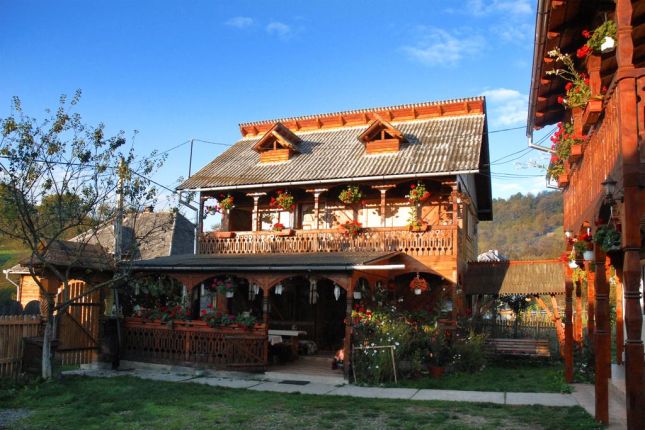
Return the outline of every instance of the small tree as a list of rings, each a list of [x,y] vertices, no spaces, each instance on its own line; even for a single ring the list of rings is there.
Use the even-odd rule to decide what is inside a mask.
[[[111,137],[106,137],[104,125],[91,126],[83,123],[80,114],[73,112],[80,98],[80,90],[74,96],[69,102],[63,95],[56,112],[46,111],[46,118],[40,121],[23,113],[20,100],[14,96],[11,115],[0,120],[1,129],[0,154],[0,206],[10,209],[0,216],[0,233],[23,242],[29,253],[29,270],[46,301],[46,320],[43,342],[42,377],[47,379],[52,377],[51,342],[55,335],[57,316],[76,300],[99,289],[120,286],[128,276],[128,266],[119,264],[112,277],[90,286],[80,296],[74,297],[64,294],[62,300],[55,301],[56,294],[43,280],[43,276],[52,279],[66,291],[73,277],[91,279],[90,271],[82,269],[83,255],[92,243],[109,249],[111,244],[101,243],[97,239],[97,228],[111,222],[119,223],[125,206],[135,215],[144,207],[155,203],[157,194],[148,178],[164,161],[154,153],[144,158],[136,157],[133,146],[127,147],[123,131]],[[61,249],[61,241],[74,237],[75,246],[65,246],[66,255],[64,260],[51,261],[50,254]]]

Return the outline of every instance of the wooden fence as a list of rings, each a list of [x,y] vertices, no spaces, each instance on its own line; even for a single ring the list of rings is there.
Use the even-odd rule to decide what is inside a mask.
[[[40,316],[26,315],[18,315],[16,316],[0,316],[0,378],[15,377],[20,373],[21,366],[23,343],[23,338],[37,336],[40,334],[41,320]]]

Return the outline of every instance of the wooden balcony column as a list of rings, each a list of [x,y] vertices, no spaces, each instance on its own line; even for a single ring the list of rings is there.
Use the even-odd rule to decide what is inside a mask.
[[[611,353],[610,349],[611,343],[609,323],[609,287],[606,276],[606,255],[597,243],[594,247],[595,275],[594,280],[596,296],[596,305],[595,314],[596,324],[594,336],[595,368],[595,416],[596,420],[606,424],[608,423],[608,380],[610,376],[610,357]]]
[[[569,383],[573,383],[573,375],[574,373],[573,366],[573,291],[572,272],[570,268],[566,267],[565,272],[565,319],[564,324],[565,336],[565,349],[564,353],[565,371],[565,380]]]
[[[384,185],[380,185],[372,186],[372,189],[376,189],[380,191],[380,209],[381,227],[386,227],[386,195],[387,191],[395,187],[395,184],[386,184]],[[419,217],[419,214],[416,215]]]
[[[328,191],[328,188],[318,188],[314,189],[309,189],[305,191],[313,194],[314,198],[314,229],[316,230],[320,229],[320,215],[319,198],[322,193]]]
[[[259,231],[259,216],[258,205],[260,197],[266,196],[266,192],[256,192],[254,193],[247,193],[246,195],[253,198],[252,223],[252,231]]]

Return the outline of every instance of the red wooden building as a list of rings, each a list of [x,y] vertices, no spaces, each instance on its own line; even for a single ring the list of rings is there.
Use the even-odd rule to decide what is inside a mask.
[[[492,219],[492,207],[485,99],[480,97],[252,122],[239,125],[243,138],[183,183],[178,189],[199,193],[201,220],[216,212],[221,212],[221,228],[208,232],[200,224],[197,255],[164,257],[135,263],[136,272],[153,276],[163,275],[183,285],[195,318],[214,307],[231,314],[247,311],[259,319],[253,331],[241,332],[209,328],[201,321],[178,324],[181,329],[172,331],[130,320],[126,324],[126,358],[154,361],[197,362],[230,367],[265,367],[267,363],[267,334],[294,332],[324,351],[343,349],[348,358],[352,329],[351,312],[355,303],[369,301],[382,292],[413,308],[431,310],[440,302],[453,304],[452,317],[462,305],[462,275],[469,261],[476,258],[478,221]],[[211,287],[217,283],[230,286],[229,297]],[[418,291],[411,287],[416,279],[424,288]],[[159,339],[166,339],[164,346],[159,348]]]
[[[596,360],[596,419],[608,423],[608,382],[610,371],[609,275],[616,273],[617,362],[621,363],[624,342],[627,420],[629,429],[645,428],[643,384],[643,315],[642,286],[644,257],[643,230],[645,223],[645,150],[643,143],[645,124],[644,94],[645,84],[645,1],[588,2],[565,0],[539,0],[538,5],[528,124],[528,133],[532,137],[534,130],[562,121],[561,132],[555,136],[550,172],[562,190],[564,197],[564,226],[570,237],[566,253],[570,252],[574,238],[594,252],[592,261],[586,261],[587,282],[568,283],[567,319],[568,379],[572,377],[571,360],[572,338],[582,333],[581,324],[572,322],[572,294],[580,295],[587,288],[589,318],[586,332],[593,343]],[[614,245],[601,240],[609,232],[617,232]],[[563,55],[569,54],[569,68]]]

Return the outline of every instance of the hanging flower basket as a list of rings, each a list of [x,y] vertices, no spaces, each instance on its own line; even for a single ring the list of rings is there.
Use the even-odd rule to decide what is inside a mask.
[[[423,278],[418,275],[414,278],[413,278],[409,285],[409,288],[413,291],[415,295],[419,295],[424,292],[428,291],[429,287],[427,281]]]
[[[362,231],[362,224],[357,221],[347,221],[339,227],[340,232],[344,234],[353,238],[358,236]]]
[[[410,185],[410,192],[406,197],[411,204],[420,204],[424,202],[430,198],[431,194],[426,188],[424,184],[419,182],[420,183]]]
[[[233,208],[234,204],[234,199],[232,195],[227,193],[226,197],[224,194],[220,194],[218,201],[220,209],[229,210]]]
[[[594,253],[593,250],[587,250],[583,252],[583,260],[586,261],[592,261],[594,257]]]
[[[349,185],[345,189],[341,191],[338,197],[341,202],[347,205],[355,204],[359,202],[362,198],[362,194],[358,186],[353,186]]]
[[[293,211],[295,208],[295,199],[291,194],[286,191],[278,190],[275,197],[272,197],[270,201],[270,207],[276,209],[280,209],[288,211]]]
[[[592,52],[608,53],[614,50],[616,46],[616,41],[617,27],[615,22],[611,20],[606,20],[592,32],[585,30],[582,31],[582,35],[588,39],[588,40],[584,46],[578,50],[580,54],[585,52],[585,56]]]

